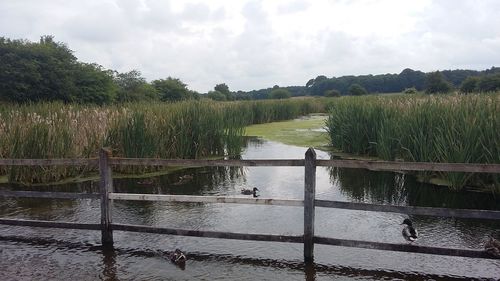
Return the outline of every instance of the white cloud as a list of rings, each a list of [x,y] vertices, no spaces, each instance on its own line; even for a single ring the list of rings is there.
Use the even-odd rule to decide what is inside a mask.
[[[138,69],[150,80],[171,76],[178,77],[195,90],[206,92],[218,83],[225,82],[233,90],[248,90],[279,85],[303,85],[309,79],[321,74],[329,76],[388,73],[398,72],[407,67],[428,71],[438,69],[461,68],[481,69],[500,65],[500,18],[496,14],[500,7],[500,2],[494,0],[472,1],[450,1],[369,0],[347,1],[313,0],[236,1],[214,0],[210,1],[192,0],[183,1],[143,0],[27,1],[4,0],[0,2],[0,36],[37,40],[41,35],[52,34],[59,41],[66,42],[80,59],[87,62],[96,62],[108,68],[123,71]]]

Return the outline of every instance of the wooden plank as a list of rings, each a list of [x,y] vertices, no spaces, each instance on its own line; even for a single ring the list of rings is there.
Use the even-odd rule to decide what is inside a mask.
[[[341,168],[362,168],[370,170],[383,171],[436,171],[459,172],[484,173],[500,173],[500,164],[488,164],[466,163],[436,163],[414,162],[377,161],[351,160],[317,160],[317,166],[331,166]]]
[[[455,256],[477,258],[494,259],[482,250],[447,248],[436,247],[422,246],[414,244],[399,244],[375,242],[364,241],[332,238],[320,237],[316,236],[314,239],[316,244],[320,244],[337,246],[370,249],[391,251],[406,252],[438,255]]]
[[[139,225],[119,224],[112,223],[113,230],[118,231],[125,231],[146,233],[161,234],[184,236],[189,236],[209,238],[231,239],[261,241],[280,242],[303,243],[303,237],[301,236],[282,235],[262,234],[231,233],[231,232],[206,231],[198,230],[191,230],[168,228],[163,228],[148,226]]]
[[[0,159],[0,166],[83,166],[98,165],[98,158],[84,158],[82,159]]]
[[[176,202],[199,203],[223,203],[246,204],[266,205],[287,206],[303,206],[303,201],[296,199],[278,199],[264,198],[242,197],[213,196],[202,196],[180,195],[143,194],[118,193],[110,193],[109,198],[113,200],[124,200],[147,201],[159,201]]]
[[[316,174],[316,154],[313,148],[309,148],[305,154],[305,166],[304,189],[304,259],[306,263],[312,263],[314,258],[314,230],[315,208],[315,196]]]
[[[13,219],[12,219],[0,218],[0,224],[6,225],[19,226],[39,227],[52,228],[74,229],[93,230],[100,230],[102,225],[98,224],[79,223],[71,222],[49,221],[37,220]]]
[[[333,208],[368,211],[385,212],[401,213],[409,215],[439,216],[444,217],[464,218],[485,219],[500,220],[500,211],[481,210],[471,209],[461,209],[441,208],[406,206],[383,205],[375,204],[358,203],[337,201],[320,200],[316,200],[316,206],[319,207]]]
[[[112,165],[129,165],[152,166],[181,166],[188,167],[211,166],[304,166],[304,159],[290,159],[268,160],[214,160],[192,159],[167,159],[145,158],[117,158],[113,157],[108,161]]]
[[[111,156],[111,152],[109,150],[102,148],[99,153],[100,157],[99,159],[100,181],[101,205],[101,226],[102,244],[105,246],[113,246],[113,235],[111,226],[112,220],[112,203],[109,198],[109,193],[113,192],[112,172],[111,167],[109,164],[109,157]]]
[[[67,199],[100,199],[101,195],[97,193],[84,193],[62,192],[56,192],[24,191],[14,191],[0,190],[0,197],[17,197],[40,198],[44,198]]]

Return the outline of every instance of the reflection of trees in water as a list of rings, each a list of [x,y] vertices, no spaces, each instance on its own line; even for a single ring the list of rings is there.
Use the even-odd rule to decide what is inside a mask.
[[[461,192],[453,191],[445,187],[418,182],[414,176],[400,173],[370,171],[363,169],[329,168],[330,178],[333,183],[337,183],[342,192],[356,201],[372,203],[418,206],[475,209],[493,209],[500,210],[500,199],[489,193],[469,192]]]
[[[131,179],[120,179],[114,181],[114,188],[116,192],[131,193],[160,194],[185,195],[215,195],[224,194],[227,189],[231,188],[235,181],[239,181],[244,179],[244,167],[202,167],[200,168],[192,168],[179,170],[166,175],[151,178]],[[157,220],[157,215],[164,212],[166,208],[171,209],[174,213],[187,215],[192,209],[199,209],[195,212],[201,217],[209,213],[210,206],[200,203],[173,203],[149,201],[116,201],[115,205],[127,213],[126,216],[133,221],[142,222],[151,222]]]
[[[405,187],[405,175],[401,174],[385,172],[375,172],[362,169],[336,168],[334,167],[329,169],[330,178],[332,182],[337,182],[341,192],[357,201],[371,203],[379,203],[400,205],[405,204],[408,192]]]

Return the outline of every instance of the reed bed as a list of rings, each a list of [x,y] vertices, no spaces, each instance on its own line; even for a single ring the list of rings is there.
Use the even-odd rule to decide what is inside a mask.
[[[332,145],[348,153],[376,156],[385,160],[401,159],[405,161],[426,162],[472,163],[500,163],[500,94],[467,95],[374,97],[348,97],[339,99],[331,106],[327,126]],[[498,176],[460,173],[442,173],[436,176],[444,178],[448,181],[453,189],[461,189],[467,185],[478,185],[500,191]],[[427,173],[421,175],[428,179],[437,175]]]
[[[111,148],[114,156],[129,157],[173,158],[188,158],[193,159],[217,156],[238,155],[242,147],[242,137],[245,126],[252,124],[290,119],[313,112],[326,112],[326,102],[321,99],[249,101],[218,103],[209,100],[189,101],[168,104],[164,103],[145,103],[106,107],[73,105],[50,103],[27,105],[0,105],[0,158],[86,158],[97,157],[100,148],[104,146]],[[30,184],[56,182],[69,177],[74,177],[90,172],[95,172],[97,167],[0,167],[0,175],[8,175],[9,181]],[[118,171],[129,173],[143,173],[151,169],[142,167],[121,167]]]

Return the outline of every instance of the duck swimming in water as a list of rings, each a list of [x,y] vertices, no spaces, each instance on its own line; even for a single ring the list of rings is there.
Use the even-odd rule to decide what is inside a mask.
[[[411,243],[417,240],[418,238],[418,234],[417,230],[413,227],[412,222],[410,219],[405,219],[402,224],[407,225],[403,228],[402,233],[404,239]]]
[[[182,266],[185,264],[187,258],[186,257],[184,253],[179,249],[175,249],[175,251],[170,253],[169,256],[170,261],[177,265]]]
[[[248,195],[253,195],[253,197],[257,197],[258,195],[255,193],[260,190],[257,189],[259,188],[254,187],[253,189],[243,189],[241,190],[241,194]]]
[[[497,240],[490,236],[489,240],[485,243],[484,248],[486,253],[493,257],[500,258],[500,241]]]

